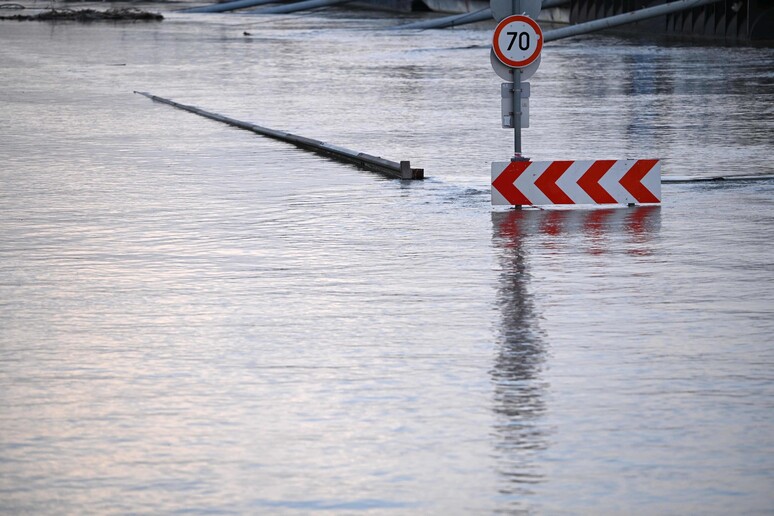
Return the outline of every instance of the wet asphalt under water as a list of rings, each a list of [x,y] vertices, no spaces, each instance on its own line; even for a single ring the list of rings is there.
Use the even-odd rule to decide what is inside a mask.
[[[89,25],[0,22],[0,490],[2,513],[531,513],[771,513],[774,427],[774,263],[774,180],[663,184],[663,206],[616,209],[493,211],[489,200],[489,164],[512,153],[512,134],[499,126],[499,85],[485,49],[491,26],[408,34],[382,30],[395,20],[349,10],[330,15],[263,17],[170,14],[162,24]],[[523,132],[525,152],[534,159],[662,158],[664,176],[764,175],[772,173],[774,54],[771,49],[722,47],[597,34],[547,45],[532,85],[531,127]],[[424,167],[424,182],[393,181],[133,95],[140,89],[217,113]]]

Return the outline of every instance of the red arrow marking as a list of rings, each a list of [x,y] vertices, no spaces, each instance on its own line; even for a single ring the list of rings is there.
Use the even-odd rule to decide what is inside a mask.
[[[640,182],[647,174],[658,162],[658,160],[638,160],[625,175],[621,178],[619,182],[627,191],[633,195],[638,202],[645,203],[660,203],[659,199]]]
[[[616,201],[598,182],[616,162],[615,160],[599,160],[594,162],[590,168],[580,177],[577,183],[595,202],[600,204],[609,203],[616,203]]]
[[[535,182],[535,186],[545,194],[553,204],[575,204],[573,200],[555,183],[562,175],[574,162],[572,161],[554,161],[540,176]]]
[[[515,182],[531,163],[528,161],[517,161],[510,163],[492,183],[493,187],[510,203],[513,205],[529,205],[533,203],[515,186]]]

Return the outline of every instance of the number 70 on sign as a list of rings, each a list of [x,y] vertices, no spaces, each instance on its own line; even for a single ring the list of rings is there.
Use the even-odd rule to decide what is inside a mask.
[[[523,15],[513,15],[502,20],[496,27],[493,39],[493,50],[498,59],[507,66],[513,68],[523,68],[535,61],[541,53],[543,41],[542,31],[537,23],[532,19]]]
[[[516,40],[518,36],[518,46],[520,50],[525,51],[530,48],[530,32],[521,32],[521,33],[513,31],[514,32],[507,32],[506,34],[512,37],[510,42],[506,50],[511,51],[513,46]]]

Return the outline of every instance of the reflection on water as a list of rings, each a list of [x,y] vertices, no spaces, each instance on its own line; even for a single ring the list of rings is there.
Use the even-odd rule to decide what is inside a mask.
[[[498,470],[504,481],[499,488],[500,493],[510,498],[530,493],[529,485],[542,481],[542,474],[533,455],[546,447],[546,437],[537,422],[545,411],[544,393],[546,388],[539,371],[545,359],[545,345],[539,326],[534,301],[528,289],[529,275],[524,233],[536,212],[514,211],[493,213],[493,242],[500,251],[498,257],[501,272],[497,296],[502,318],[494,366],[490,374],[494,385],[494,411],[497,417],[494,430],[497,436]]]
[[[492,213],[493,244],[497,251],[500,274],[497,297],[502,320],[494,365],[490,374],[494,387],[493,410],[496,416],[494,431],[497,437],[498,471],[503,481],[498,490],[513,504],[508,509],[521,509],[520,498],[531,493],[531,487],[545,480],[537,455],[549,447],[550,428],[541,420],[548,409],[545,398],[549,387],[540,374],[548,358],[546,336],[540,327],[541,314],[530,291],[530,254],[537,252],[554,253],[569,245],[576,245],[575,237],[581,237],[581,250],[590,255],[599,255],[610,251],[622,238],[627,255],[648,255],[661,224],[661,206],[647,206],[627,209],[565,210],[516,210]]]
[[[530,211],[490,214],[488,162],[512,154],[512,135],[499,126],[499,82],[481,45],[491,36],[489,28],[405,33],[372,30],[389,19],[329,18],[312,15],[254,18],[173,14],[155,25],[0,24],[0,411],[0,511],[11,514],[112,513],[207,513],[412,512],[426,514],[558,513],[621,514],[763,513],[771,503],[772,440],[774,271],[771,266],[774,184],[672,185],[664,190],[664,207],[583,211]],[[523,141],[533,159],[663,157],[665,175],[755,174],[770,171],[771,137],[771,50],[644,46],[601,35],[557,43],[548,48],[533,82],[533,119]],[[430,180],[400,184],[138,97],[132,90],[144,90],[221,114],[425,167]]]
[[[592,255],[599,255],[619,250],[618,242],[625,243],[625,253],[636,255],[647,255],[654,251],[648,245],[661,226],[661,206],[638,206],[629,209],[606,208],[590,210],[517,210],[506,212],[496,212],[492,214],[497,229],[496,234],[497,240],[508,248],[516,248],[530,238],[542,236],[541,243],[546,248],[556,249],[568,245],[579,245],[579,250]],[[563,236],[574,237],[570,239],[559,238]]]

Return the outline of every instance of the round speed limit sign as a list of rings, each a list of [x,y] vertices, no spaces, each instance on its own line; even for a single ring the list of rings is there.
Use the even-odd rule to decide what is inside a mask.
[[[500,21],[495,30],[493,38],[493,50],[498,59],[507,66],[513,68],[522,68],[528,66],[539,57],[543,44],[543,34],[538,24],[533,19],[523,15],[512,15]]]

